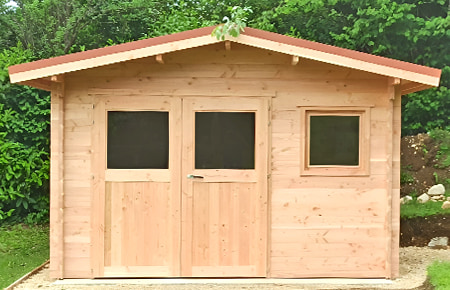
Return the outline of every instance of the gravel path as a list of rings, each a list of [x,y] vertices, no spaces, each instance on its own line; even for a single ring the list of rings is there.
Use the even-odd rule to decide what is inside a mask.
[[[183,290],[194,289],[198,290],[215,289],[221,290],[236,289],[245,289],[249,290],[264,289],[262,290],[276,289],[280,290],[301,289],[309,290],[316,289],[413,289],[422,285],[426,278],[426,267],[435,260],[450,261],[450,249],[444,250],[432,250],[427,248],[411,247],[405,248],[400,248],[400,277],[390,284],[378,285],[348,285],[326,284],[303,285],[281,284],[234,285],[205,284],[171,285],[135,285],[125,284],[117,285],[53,285],[54,280],[49,278],[49,273],[48,266],[13,289],[65,289],[69,290],[74,289],[99,289],[103,290],[112,289],[146,289]]]

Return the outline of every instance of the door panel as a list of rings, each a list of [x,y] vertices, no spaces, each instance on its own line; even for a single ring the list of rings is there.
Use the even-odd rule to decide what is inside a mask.
[[[182,276],[205,277],[266,277],[267,205],[267,156],[268,100],[260,98],[249,99],[225,98],[184,98],[183,103],[183,138],[182,225]],[[199,126],[195,122],[199,112],[253,113],[254,131],[253,141],[241,141],[249,136],[240,136],[237,132],[225,133],[225,137],[218,137],[218,130],[240,130],[229,126],[230,122],[222,128],[209,129],[211,135],[204,138],[236,138],[239,146],[234,147],[233,140],[227,140],[226,145],[233,148],[233,154],[243,154],[239,147],[253,142],[254,149],[245,151],[254,153],[253,159],[242,156],[243,166],[237,161],[228,162],[226,155],[231,153],[225,148],[214,150],[206,149],[206,154],[225,154],[213,162],[205,161],[207,167],[220,167],[216,164],[226,164],[223,166],[251,169],[226,169],[220,168],[204,169],[196,169],[196,154],[203,154],[195,148],[199,138],[195,134],[206,134],[202,132],[198,132],[199,128],[208,128],[208,126]],[[239,121],[236,126],[249,127]],[[212,140],[210,144],[219,144],[220,142]],[[197,157],[197,161],[202,159]]]
[[[267,241],[267,178],[269,98],[148,97],[140,96],[98,96],[94,107],[93,154],[94,188],[92,222],[92,265],[94,277],[266,277]],[[168,159],[154,160],[145,149],[158,151]],[[168,126],[145,125],[168,119]],[[196,124],[196,112],[199,120],[210,124]],[[145,145],[157,138],[158,144]],[[124,134],[125,140],[111,134]],[[139,160],[140,155],[146,155],[146,160]],[[115,122],[107,122],[111,115]],[[128,152],[134,148],[140,153]],[[148,114],[144,112],[158,112],[158,114]],[[146,130],[158,132],[153,135]],[[168,143],[168,152],[163,146]]]
[[[93,269],[95,277],[168,277],[180,275],[180,202],[180,183],[179,179],[181,142],[181,102],[180,98],[162,97],[127,97],[127,102],[123,101],[124,97],[98,97],[94,110],[94,140],[97,140],[94,152],[100,152],[95,159],[98,174],[95,178],[95,192],[98,196],[99,203],[93,213],[93,219],[98,215],[102,217],[99,221],[99,234],[93,231],[93,242],[96,247],[93,256]],[[147,154],[145,161],[139,160],[140,154]],[[166,123],[156,128],[154,122]],[[114,123],[107,119],[114,116]],[[153,162],[156,155],[158,162]],[[149,142],[159,143],[148,145]],[[129,133],[134,129],[138,131]],[[146,149],[153,152],[145,152]]]
[[[255,183],[217,183],[195,182],[193,186],[193,215],[196,219],[193,221],[192,240],[193,247],[192,252],[192,276],[256,276],[256,266],[251,264],[255,257],[251,257],[254,238],[258,233],[255,224],[257,219],[256,210],[253,205],[257,204],[256,195],[251,193],[256,192]]]
[[[105,196],[105,261],[104,270],[105,276],[120,276],[125,274],[129,276],[147,276],[151,274],[155,276],[170,276],[167,251],[169,244],[168,238],[171,234],[168,225],[170,207],[167,197],[170,193],[170,184],[157,182],[107,182]]]

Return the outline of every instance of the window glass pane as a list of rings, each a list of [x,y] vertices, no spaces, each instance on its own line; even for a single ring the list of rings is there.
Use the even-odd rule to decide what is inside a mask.
[[[359,116],[310,116],[310,165],[359,165]]]
[[[254,169],[255,123],[255,113],[247,112],[243,113],[239,112],[195,112],[195,169]]]
[[[107,168],[114,169],[167,169],[169,156],[169,127],[168,112],[144,111],[129,112],[117,111],[108,111],[108,118],[107,153]]]

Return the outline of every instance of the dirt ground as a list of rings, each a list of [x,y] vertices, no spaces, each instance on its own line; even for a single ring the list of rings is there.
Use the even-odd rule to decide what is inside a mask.
[[[439,148],[438,144],[426,134],[419,134],[412,136],[406,136],[401,139],[401,165],[404,181],[409,180],[401,184],[401,196],[413,194],[419,196],[424,193],[426,193],[431,186],[436,184],[436,181],[442,182],[449,178],[450,178],[450,168],[439,168],[436,156],[438,152]]]
[[[403,219],[401,221],[401,226],[400,247],[416,246],[420,247],[427,246],[431,239],[437,237],[441,237],[445,236],[450,238],[450,215],[440,215],[438,216],[431,216],[423,218],[417,217],[419,218]]]
[[[401,186],[401,196],[413,194],[417,196],[427,192],[430,187],[438,182],[442,182],[450,178],[450,168],[439,168],[436,156],[438,152],[439,148],[435,141],[426,134],[420,134],[413,136],[406,136],[401,139],[401,164],[403,179]],[[433,217],[406,219],[401,219],[401,233],[400,244],[402,247],[411,246],[417,246],[419,247],[426,246],[431,239],[435,237],[444,236],[450,237],[450,216],[431,216]]]
[[[196,289],[200,290],[213,289],[227,290],[232,289],[243,289],[252,290],[261,289],[265,290],[274,289],[303,289],[307,290],[318,289],[413,289],[417,290],[422,289],[430,289],[423,285],[426,279],[426,267],[435,260],[450,261],[450,249],[444,250],[434,250],[423,247],[408,247],[400,249],[400,277],[394,280],[389,284],[367,285],[320,284],[299,285],[289,284],[271,284],[221,285],[212,283],[204,284],[192,284],[152,285],[149,278],[148,284],[140,285],[123,284],[95,285],[53,285],[54,280],[49,278],[49,271],[47,267],[25,281],[14,289],[47,289],[60,290],[65,289],[69,290],[76,289],[97,289],[101,290],[118,289],[154,289],[181,290]]]

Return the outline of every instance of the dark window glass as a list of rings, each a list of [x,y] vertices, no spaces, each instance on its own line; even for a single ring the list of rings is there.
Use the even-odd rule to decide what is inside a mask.
[[[255,113],[245,112],[195,112],[195,169],[254,169],[255,148]]]
[[[168,112],[144,111],[127,112],[119,111],[108,111],[107,158],[107,167],[111,169],[167,169],[169,156],[169,127]]]
[[[359,165],[359,116],[310,116],[310,165]]]

